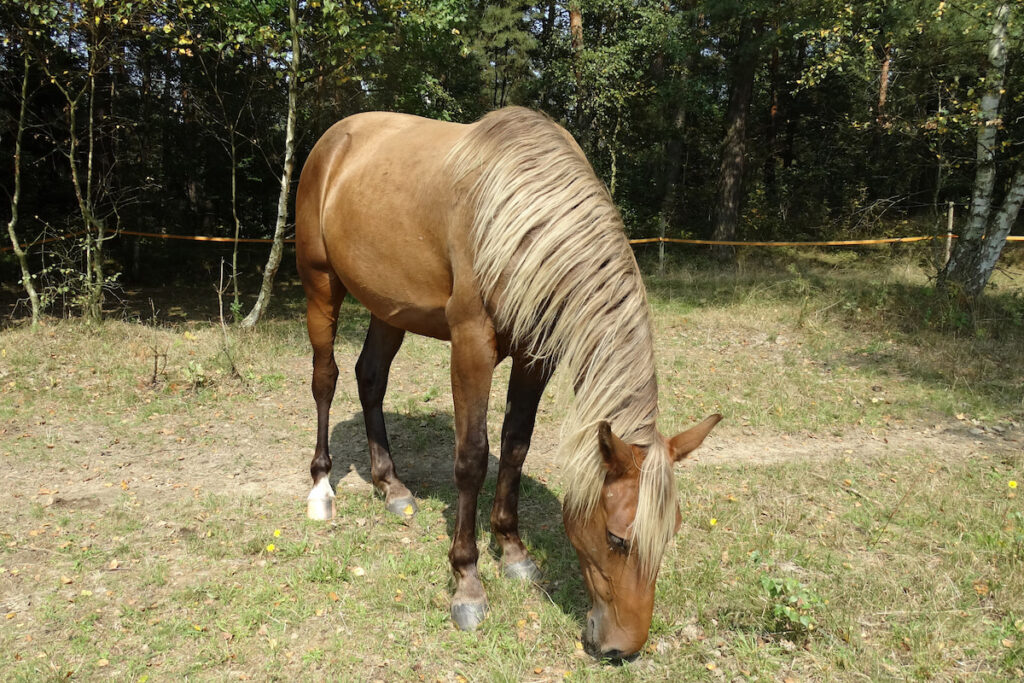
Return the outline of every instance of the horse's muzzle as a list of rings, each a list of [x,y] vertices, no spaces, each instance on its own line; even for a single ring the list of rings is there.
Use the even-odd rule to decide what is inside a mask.
[[[585,652],[597,659],[605,661],[615,665],[621,665],[627,662],[633,661],[639,656],[639,652],[627,653],[617,649],[613,649],[604,650],[596,640],[597,623],[593,616],[589,616],[585,627],[581,635],[581,640],[583,644]]]

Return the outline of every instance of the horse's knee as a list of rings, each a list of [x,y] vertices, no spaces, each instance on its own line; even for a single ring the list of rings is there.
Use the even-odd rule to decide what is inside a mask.
[[[474,488],[480,487],[486,474],[488,443],[486,433],[469,435],[457,446],[458,452],[456,456],[454,469],[456,485],[461,489],[469,487]]]

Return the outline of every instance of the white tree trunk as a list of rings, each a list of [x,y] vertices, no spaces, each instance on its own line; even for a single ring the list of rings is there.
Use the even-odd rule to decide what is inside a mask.
[[[26,255],[20,245],[16,231],[18,220],[18,212],[21,190],[21,151],[23,135],[26,125],[27,99],[27,88],[29,76],[29,60],[27,50],[23,58],[23,78],[22,82],[20,112],[17,127],[14,152],[14,186],[11,198],[11,217],[7,227],[10,240],[21,269],[23,286],[30,300],[32,327],[37,327],[40,316],[40,300],[31,278],[31,274]]]
[[[1020,173],[1015,177],[1002,207],[992,220],[992,199],[997,176],[995,158],[998,130],[1001,125],[999,109],[1003,92],[1006,63],[1007,24],[1010,13],[1010,4],[1005,2],[999,5],[995,13],[989,46],[989,68],[984,86],[985,90],[980,103],[977,143],[977,167],[969,216],[949,260],[939,277],[940,287],[947,288],[954,283],[964,295],[973,299],[981,293],[988,281],[1020,206],[1019,200],[1014,204]],[[1008,221],[1004,233],[999,237],[1003,222]]]
[[[297,97],[299,85],[299,71],[300,49],[298,30],[296,0],[289,0],[289,22],[291,31],[292,55],[288,85],[288,109],[287,116],[284,166],[282,172],[274,239],[263,276],[263,280],[257,300],[252,309],[240,324],[245,328],[252,328],[260,319],[268,307],[272,292],[273,282],[282,258],[284,234],[287,223],[292,174],[294,166],[295,130],[295,121],[297,114]]]
[[[978,270],[979,276],[983,278],[977,289],[979,293],[984,288],[992,274],[996,263],[1004,247],[1008,236],[1018,216],[1021,206],[1024,201],[1024,168],[1020,168],[1015,174],[999,211],[990,223],[988,232],[985,237],[980,254]]]

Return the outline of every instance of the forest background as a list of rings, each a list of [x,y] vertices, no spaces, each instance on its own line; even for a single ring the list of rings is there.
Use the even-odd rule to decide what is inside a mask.
[[[11,245],[0,258],[0,277],[9,291],[28,292],[35,310],[102,318],[105,294],[126,282],[172,285],[226,264],[226,290],[235,319],[251,325],[260,317],[291,228],[290,203],[302,160],[331,123],[359,111],[388,110],[469,123],[493,108],[515,104],[545,111],[575,135],[621,210],[630,237],[694,237],[730,240],[808,240],[945,235],[951,210],[959,237],[948,265],[942,257],[934,263],[937,284],[968,304],[984,290],[1024,198],[1024,98],[1019,1],[797,1],[735,0],[668,2],[617,0],[536,3],[400,0],[357,2],[326,0],[28,0],[2,3],[0,17],[0,175]],[[134,231],[170,235],[205,235],[235,240],[233,254],[126,234]],[[238,239],[276,238],[272,248],[238,249]]]

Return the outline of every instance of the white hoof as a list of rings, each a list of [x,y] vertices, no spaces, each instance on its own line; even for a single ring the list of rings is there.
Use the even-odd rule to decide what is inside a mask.
[[[328,478],[324,477],[312,489],[307,498],[307,517],[312,520],[325,521],[333,519],[336,511],[335,504],[335,494],[330,485]]]

